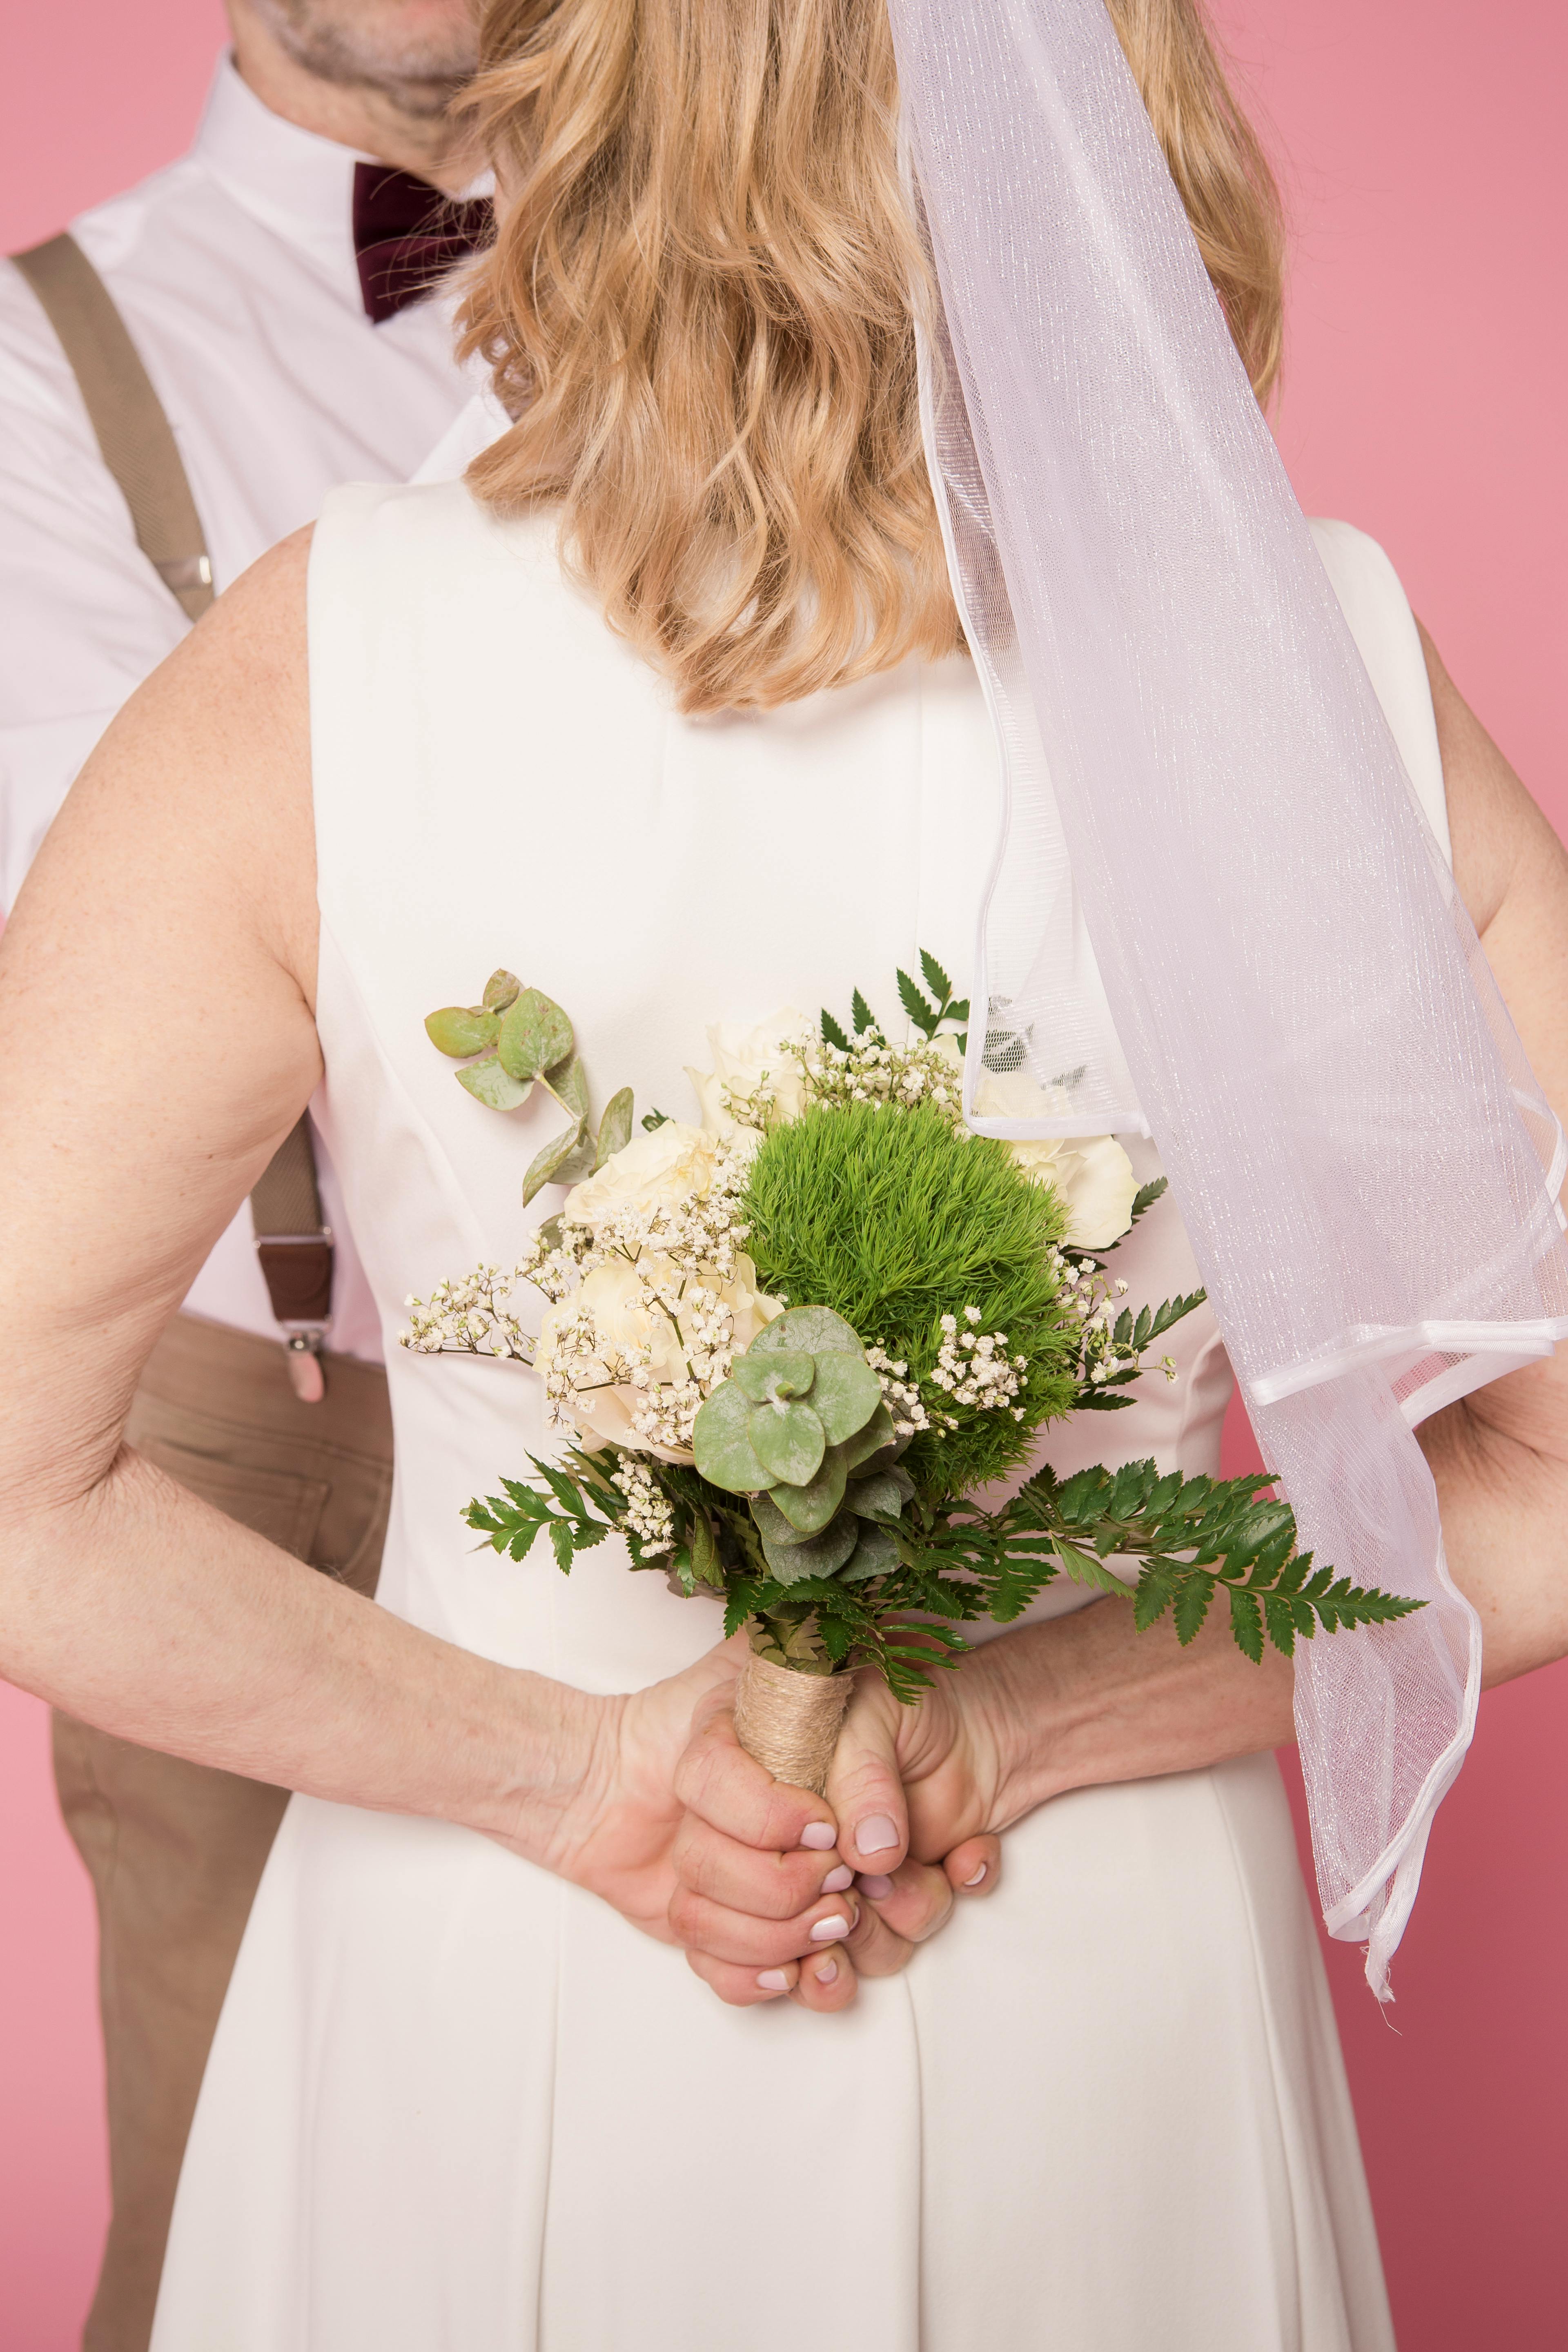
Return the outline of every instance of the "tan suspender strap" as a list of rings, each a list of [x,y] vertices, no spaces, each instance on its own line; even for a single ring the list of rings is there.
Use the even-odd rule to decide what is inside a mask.
[[[119,311],[89,259],[68,233],[12,257],[45,310],[74,372],[105,463],[128,502],[139,544],[191,620],[198,619],[213,600],[212,572],[205,536],[172,428]]]
[[[312,1145],[308,1120],[302,1117],[273,1158],[250,1195],[258,1255],[277,1319],[285,1326],[321,1331],[330,1320],[333,1254],[331,1235],[322,1220]]]
[[[198,619],[213,601],[212,572],[203,530],[172,427],[112,298],[88,257],[68,233],[11,257],[39,301],[71,365],[106,465],[126,499],[140,546],[191,620]],[[333,1258],[331,1236],[322,1223],[310,1131],[302,1117],[250,1196],[258,1256],[275,1317],[289,1335],[289,1368],[297,1391],[309,1402],[324,1393],[317,1354],[331,1318]]]

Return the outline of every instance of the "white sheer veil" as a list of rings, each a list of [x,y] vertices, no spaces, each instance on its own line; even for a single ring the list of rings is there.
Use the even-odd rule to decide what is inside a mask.
[[[1436,1408],[1549,1349],[1568,1328],[1568,1265],[1556,1204],[1563,1146],[1428,830],[1246,376],[1102,0],[889,0],[910,153],[944,311],[923,354],[929,449],[960,607],[999,728],[1008,789],[1005,836],[980,933],[965,1106],[987,1067],[1026,1066],[1066,1108],[1028,1126],[972,1118],[990,1133],[1152,1132],[1174,1187],[1260,1442],[1320,1560],[1428,1603],[1408,1620],[1301,1644],[1295,1701],[1323,1907],[1332,1934],[1368,1940],[1367,1976],[1380,1995],[1415,1890],[1431,1816],[1464,1758],[1479,1693],[1479,1626],[1445,1568],[1434,1485],[1413,1431]]]

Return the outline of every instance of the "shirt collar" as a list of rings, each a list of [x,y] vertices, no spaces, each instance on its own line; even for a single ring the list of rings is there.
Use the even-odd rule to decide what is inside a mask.
[[[376,159],[296,125],[270,110],[242,79],[229,55],[217,67],[191,156],[244,208],[269,228],[341,275],[358,300],[358,283],[352,227],[352,185],[355,163]]]

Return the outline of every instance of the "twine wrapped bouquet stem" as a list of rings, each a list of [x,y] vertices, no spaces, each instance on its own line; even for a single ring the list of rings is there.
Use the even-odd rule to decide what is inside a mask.
[[[778,1780],[822,1795],[855,1678],[849,1674],[818,1675],[782,1668],[752,1651],[742,1667],[736,1691],[734,1715],[737,1734],[743,1748]]]

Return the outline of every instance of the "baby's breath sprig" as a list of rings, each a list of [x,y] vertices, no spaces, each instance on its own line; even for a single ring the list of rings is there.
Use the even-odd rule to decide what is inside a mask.
[[[399,1336],[402,1346],[419,1353],[458,1352],[533,1362],[534,1340],[506,1304],[517,1282],[531,1272],[525,1263],[510,1271],[486,1263],[461,1279],[440,1282],[426,1303],[411,1295],[404,1302],[410,1315],[410,1328]]]

